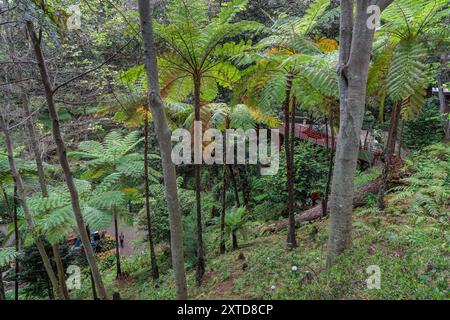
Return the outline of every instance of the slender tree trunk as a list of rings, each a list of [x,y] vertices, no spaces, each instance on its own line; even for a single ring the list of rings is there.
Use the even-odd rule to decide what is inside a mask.
[[[442,123],[445,135],[445,140],[450,141],[450,120],[449,118],[450,108],[446,100],[444,89],[444,85],[443,76],[447,69],[447,65],[446,65],[448,57],[448,53],[441,54],[440,61],[441,65],[440,70],[437,77],[438,89],[439,98],[440,104],[440,113],[442,117]]]
[[[201,164],[194,164],[195,170],[195,184],[196,206],[197,239],[197,253],[196,276],[196,282],[199,287],[202,282],[205,271],[204,250],[202,231],[201,203]],[[201,87],[201,80],[199,76],[195,75],[193,79],[194,83],[194,97],[195,121],[201,121],[200,109],[201,107],[200,97]],[[195,148],[202,148],[202,146],[195,146]],[[202,129],[202,135],[203,133],[203,127]]]
[[[36,164],[41,192],[43,197],[48,198],[48,190],[45,175],[43,163],[40,154],[39,146],[33,122],[33,118],[29,106],[29,101],[28,96],[24,91],[22,94],[22,102],[25,113],[26,119],[26,124],[28,132],[29,140],[29,144],[34,156]],[[52,250],[56,265],[58,277],[59,284],[65,300],[69,300],[70,299],[65,280],[65,274],[63,265],[59,251],[59,246],[56,244],[52,244]],[[19,75],[20,79],[22,78],[20,70]]]
[[[329,118],[329,123],[331,135],[331,144],[330,146],[328,127],[327,128],[327,133],[326,131],[327,139],[327,145],[329,158],[327,179],[325,192],[323,201],[322,202],[322,207],[323,211],[322,214],[323,216],[327,216],[328,212],[328,202],[331,184],[333,171],[334,155],[334,142],[335,142],[333,126],[333,115],[331,110],[330,109]]]
[[[379,121],[380,123],[384,123],[385,118],[384,120],[385,103],[386,99],[387,91],[388,90],[384,89],[383,90],[380,97],[379,115]]]
[[[61,258],[59,245],[55,244],[52,244],[52,250],[56,265],[58,278],[62,293],[65,300],[70,300],[70,298],[66,283],[65,274],[63,263]]]
[[[248,175],[247,168],[247,164],[244,164],[241,168],[243,169],[239,171],[240,173],[242,183],[243,203],[246,209],[248,210],[250,209],[249,205],[250,199],[250,189]]]
[[[55,296],[54,297],[54,292],[52,291],[52,287],[50,282],[47,279],[46,283],[47,281],[47,289],[49,300],[54,300]]]
[[[287,245],[289,248],[293,248],[297,247],[295,224],[294,209],[294,187],[293,172],[291,154],[290,120],[290,107],[291,97],[292,77],[290,77],[287,84],[286,91],[286,97],[284,102],[285,130],[284,135],[285,143],[286,163],[287,177],[288,199],[288,214],[289,220],[287,240]]]
[[[79,231],[81,239],[92,274],[98,291],[100,296],[103,300],[107,300],[107,293],[102,281],[93,250],[90,244],[88,235],[85,226],[80,205],[78,193],[72,174],[67,156],[66,147],[61,134],[60,126],[53,95],[53,90],[47,70],[41,46],[41,31],[38,36],[35,32],[31,21],[27,21],[27,27],[34,50],[46,96],[47,104],[52,124],[53,137],[56,145],[59,159],[65,178],[67,186],[69,190],[73,210]]]
[[[13,210],[13,218],[14,228],[15,246],[16,252],[19,252],[20,248],[20,236],[18,226],[18,201],[17,186],[15,182],[14,184],[14,189]],[[19,260],[16,256],[15,261],[15,273],[14,278],[15,296],[15,300],[18,301],[19,299],[19,275],[20,269]]]
[[[145,202],[145,206],[147,221],[148,237],[150,253],[151,264],[152,272],[152,279],[159,279],[159,272],[156,257],[153,239],[152,226],[150,207],[149,181],[149,172],[148,168],[149,164],[148,162],[149,128],[149,122],[148,117],[149,113],[148,104],[146,108],[144,123],[144,170]]]
[[[238,185],[236,179],[236,174],[235,176],[234,168],[232,164],[228,164],[228,170],[233,187],[235,199],[235,204],[236,208],[240,207],[240,203]]]
[[[118,221],[117,210],[114,208],[112,208],[113,217],[114,221],[114,227],[116,247],[116,279],[120,279],[122,275],[121,266],[120,254],[119,245],[119,238]]]
[[[369,131],[369,128],[366,132],[364,140],[363,146],[364,150],[367,146],[368,137],[370,129]]]
[[[400,159],[402,156],[403,139],[404,127],[404,121],[403,121],[400,116],[398,127],[399,126],[398,130],[397,145],[397,153]]]
[[[93,297],[93,301],[98,300],[98,297],[95,285],[94,279],[91,271],[89,271],[89,273],[91,284],[92,291]]]
[[[378,194],[377,203],[378,208],[382,211],[385,207],[384,197],[387,189],[388,179],[393,156],[395,152],[396,141],[397,139],[398,126],[400,119],[401,106],[401,102],[399,102],[394,104],[391,117],[388,138],[386,145],[385,156],[385,161],[382,174],[382,179],[380,187]]]
[[[341,9],[340,22],[340,46],[338,71],[339,75],[340,107],[340,125],[330,199],[330,210],[327,267],[331,267],[335,263],[337,256],[350,246],[351,242],[352,218],[354,191],[354,179],[359,151],[360,135],[364,114],[368,71],[374,36],[375,28],[369,28],[367,22],[369,17],[368,8],[372,1],[366,0],[340,0]],[[381,0],[376,3],[382,11],[394,0]]]
[[[40,153],[39,146],[36,133],[34,128],[33,119],[29,106],[29,99],[27,93],[22,93],[22,105],[25,112],[26,119],[26,124],[28,133],[29,141],[29,145],[32,151],[34,156],[38,174],[39,183],[43,197],[48,197],[48,192],[43,163]]]
[[[3,274],[2,265],[0,265],[0,301],[2,300],[6,300],[5,289],[5,287],[3,283]],[[2,185],[0,185],[0,189],[1,189],[3,193],[3,197],[5,202],[5,206],[8,211],[10,208],[9,204],[8,195]],[[11,216],[14,220],[14,214],[15,213],[11,212]]]
[[[50,260],[45,250],[44,245],[40,239],[31,216],[29,209],[23,184],[22,178],[16,167],[14,156],[13,145],[10,136],[9,130],[1,112],[0,113],[0,127],[4,134],[5,138],[5,143],[7,150],[9,163],[17,188],[19,196],[21,200],[25,218],[30,232],[43,261],[44,267],[51,282],[53,289],[57,294],[58,298],[63,299],[63,295],[60,289],[57,278],[52,268]]]
[[[296,107],[297,101],[295,97],[292,98],[291,120],[291,129],[290,140],[291,138],[290,145],[290,161],[292,188],[292,211],[294,218],[295,216],[295,157],[294,159],[295,151],[295,144],[296,140],[295,133],[295,119]]]
[[[0,301],[5,300],[6,300],[6,296],[4,287],[3,278],[3,270],[1,264],[0,267]]]
[[[156,132],[160,146],[167,204],[168,206],[170,229],[170,237],[172,261],[175,276],[176,294],[177,299],[182,300],[187,299],[187,288],[184,264],[183,233],[181,216],[176,183],[176,174],[175,167],[171,159],[171,135],[165,117],[162,100],[160,96],[158,81],[158,72],[156,54],[152,24],[152,15],[149,0],[138,0],[140,21],[144,51],[144,58],[147,77],[148,97]]]
[[[21,98],[25,112],[26,120],[26,125],[28,130],[29,136],[29,145],[35,156],[38,173],[39,181],[42,189],[42,193],[44,197],[48,196],[46,185],[45,177],[43,168],[43,164],[39,154],[39,149],[34,129],[32,116],[29,107],[29,101],[28,96],[22,84],[23,83],[19,83],[19,88],[22,92],[21,94]],[[6,40],[8,43],[8,52],[10,60],[14,62],[16,61],[16,55],[14,43],[12,37],[12,28],[7,28],[9,32],[6,36]],[[15,76],[18,82],[22,80],[22,68],[19,62],[15,67]],[[66,295],[67,290],[65,282],[60,284],[65,299],[68,299],[68,295]],[[59,265],[57,260],[57,268],[58,276],[61,276],[61,270],[59,269],[60,263]],[[8,1],[4,1],[6,7],[8,7]],[[16,294],[16,301],[18,298],[18,291]],[[54,255],[56,260],[59,255]],[[62,275],[64,278],[64,274],[62,269]],[[14,284],[19,288],[18,287],[18,283]]]
[[[224,148],[223,159],[223,180],[222,197],[221,202],[222,200],[222,207],[220,221],[220,246],[219,250],[220,254],[224,254],[226,250],[225,239],[225,222],[226,206],[226,202],[227,180],[227,175],[226,152],[226,148]],[[226,140],[226,135],[224,132],[224,143]],[[226,143],[223,144],[226,145]]]
[[[232,231],[232,248],[233,250],[237,250],[239,248],[238,246],[238,242],[237,238],[236,231]]]
[[[292,100],[291,121],[291,132],[290,136],[291,140],[290,149],[291,147],[290,154],[291,167],[292,173],[293,188],[294,190],[295,182],[295,162],[294,158],[295,152],[295,143],[296,139],[295,134],[295,127],[296,129],[295,122],[295,117],[297,100],[294,96]],[[295,206],[293,201],[293,211]]]

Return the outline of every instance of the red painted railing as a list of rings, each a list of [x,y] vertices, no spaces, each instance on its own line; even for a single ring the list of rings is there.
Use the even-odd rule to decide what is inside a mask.
[[[307,140],[315,144],[321,145],[323,146],[327,145],[328,140],[328,145],[332,146],[332,138],[329,134],[327,141],[327,135],[324,133],[319,131],[315,131],[310,128],[310,126],[296,123],[294,131],[296,138],[303,140]],[[382,150],[375,147],[367,146],[365,147],[361,147],[361,150],[367,151],[375,155],[380,155],[382,152]],[[280,129],[280,134],[284,136],[285,127],[283,122]],[[333,149],[337,148],[336,147],[336,138],[334,142]]]

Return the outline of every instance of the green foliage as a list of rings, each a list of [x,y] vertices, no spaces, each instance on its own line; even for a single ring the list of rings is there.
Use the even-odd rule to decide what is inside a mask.
[[[18,252],[12,247],[2,247],[4,248],[0,248],[0,267],[4,267],[9,265],[18,255]]]
[[[407,211],[419,215],[425,214],[435,217],[448,217],[448,202],[450,198],[450,146],[442,144],[437,144],[426,148],[412,159],[409,164],[413,172],[412,176],[402,179],[403,185],[392,189],[397,193],[389,201],[394,205],[406,201],[408,205]]]
[[[441,23],[446,23],[441,19],[444,17],[448,17],[450,10],[447,0],[397,0],[392,5],[388,6],[382,15],[382,19],[384,22],[381,32],[384,33],[393,33],[397,38],[405,39],[421,35],[422,32],[428,32],[431,28],[435,27]]]
[[[281,214],[280,213],[284,212],[286,209],[286,204],[284,203],[274,203],[267,201],[265,201],[261,203],[256,205],[252,210],[251,216],[252,220],[268,222],[269,221],[277,220],[281,218]]]
[[[355,177],[355,181],[354,183],[356,187],[359,187],[364,185],[372,181],[373,181],[381,175],[381,169],[378,167],[373,167],[363,172],[357,172]]]
[[[244,72],[243,85],[238,91],[248,99],[248,104],[257,105],[265,112],[275,115],[285,101],[289,82],[292,82],[290,96],[290,101],[295,97],[297,101],[304,109],[317,109],[328,114],[329,110],[328,103],[325,103],[326,97],[333,101],[338,95],[336,73],[333,66],[337,60],[334,53],[324,54],[308,35],[319,17],[329,5],[329,1],[320,0],[312,3],[305,16],[300,18],[283,16],[276,20],[269,31],[270,35],[262,39],[255,47],[259,52],[246,57],[256,63]]]
[[[330,0],[314,0],[310,5],[303,17],[293,22],[293,28],[297,34],[304,35],[310,33],[317,23],[320,17],[323,15],[330,4]]]
[[[35,6],[42,10],[45,16],[53,23],[60,35],[64,35],[67,30],[67,21],[70,15],[69,13],[65,11],[61,5],[60,1],[49,0],[32,0]]]
[[[19,282],[27,285],[23,287],[24,299],[30,299],[53,297],[52,289],[40,255],[35,245],[27,247],[25,247],[19,257],[20,268],[19,277]],[[74,251],[65,243],[60,243],[59,248],[64,270],[71,264],[79,265],[78,258],[78,251]],[[44,240],[45,249],[49,256],[54,270],[56,270],[56,267],[50,244]]]
[[[128,177],[138,177],[142,176],[143,168],[143,156],[137,153],[133,152],[137,145],[141,143],[143,139],[139,137],[139,132],[132,132],[124,135],[119,131],[112,131],[105,136],[103,143],[95,141],[82,141],[78,147],[79,151],[70,152],[69,156],[75,158],[86,160],[81,167],[86,170],[81,177],[84,179],[98,180],[103,178],[107,180],[117,176],[117,174]],[[116,176],[107,177],[113,174]]]
[[[239,208],[234,207],[227,212],[225,216],[225,225],[229,233],[234,232],[240,231],[245,225],[247,217],[247,212],[245,207],[237,207]]]
[[[233,22],[233,18],[246,7],[248,0],[236,0],[224,3],[217,16],[210,19],[208,15],[208,9],[204,1],[190,0],[181,2],[173,0],[168,2],[167,11],[167,20],[171,24],[164,24],[154,21],[154,27],[156,35],[165,44],[168,49],[158,57],[159,78],[162,97],[170,100],[183,101],[194,91],[194,78],[198,78],[201,86],[200,93],[202,101],[210,102],[217,97],[219,90],[218,85],[229,88],[240,79],[240,70],[231,62],[240,57],[245,50],[250,47],[251,42],[242,41],[237,43],[227,40],[235,36],[248,32],[258,32],[264,27],[257,22],[247,21]],[[146,80],[141,77],[143,67],[133,67],[122,80],[129,84],[139,80],[145,86]]]
[[[404,122],[404,142],[408,148],[419,150],[431,144],[442,141],[444,134],[439,116],[440,115],[439,106],[439,102],[437,98],[427,99],[421,113],[414,119]]]
[[[310,196],[312,192],[323,193],[325,187],[327,170],[327,156],[324,148],[315,146],[308,142],[300,142],[296,144],[294,156],[295,170],[294,176],[295,184],[295,196],[296,202],[301,204],[301,206],[307,206],[311,204]],[[287,194],[285,160],[284,148],[280,155],[280,161],[279,174],[272,176],[268,176],[254,177],[252,184],[254,191],[254,199],[258,205],[262,205],[258,209],[258,216],[265,215],[261,210],[264,208],[276,208],[278,209],[267,213],[268,217],[272,215],[276,216],[285,211],[280,209],[287,206]]]
[[[393,102],[402,101],[402,111],[405,118],[411,118],[420,111],[425,99],[425,89],[427,85],[427,81],[426,76],[427,66],[424,62],[426,55],[426,51],[422,44],[410,41],[401,43],[397,48],[394,54],[388,77],[388,92]]]
[[[435,37],[435,29],[446,29],[443,23],[442,17],[446,16],[450,11],[445,0],[437,0],[433,1],[423,0],[414,1],[410,0],[399,0],[392,4],[383,12],[382,17],[384,23],[378,33],[380,39],[386,47],[382,50],[381,59],[386,61],[391,58],[390,50],[394,50],[387,77],[385,78],[386,62],[376,62],[373,67],[380,70],[371,73],[380,75],[371,77],[374,81],[387,79],[387,84],[382,84],[379,97],[380,101],[380,115],[383,115],[384,101],[387,92],[392,101],[401,103],[403,118],[412,119],[419,113],[425,101],[426,89],[429,83],[428,74],[430,70],[427,48],[443,42],[449,36]],[[373,81],[369,81],[369,90],[376,89]]]

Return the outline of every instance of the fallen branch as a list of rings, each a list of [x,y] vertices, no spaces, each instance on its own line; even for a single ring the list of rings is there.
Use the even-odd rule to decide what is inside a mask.
[[[381,183],[381,179],[377,177],[377,179],[369,183],[362,186],[356,191],[353,203],[353,207],[356,208],[361,207],[367,204],[367,199],[369,194],[377,193]],[[295,215],[295,221],[297,227],[301,222],[312,221],[323,217],[322,212],[322,204],[319,204],[311,208]],[[263,233],[268,232],[273,232],[287,227],[289,222],[285,219],[261,228],[259,231]],[[330,205],[329,201],[327,206],[329,214]]]

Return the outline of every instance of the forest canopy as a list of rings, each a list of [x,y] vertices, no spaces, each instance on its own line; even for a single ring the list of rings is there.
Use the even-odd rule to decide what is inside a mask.
[[[448,0],[98,0],[1,0],[0,13],[0,300],[95,300],[236,299],[241,300],[448,299],[449,278],[450,142],[450,4]]]

